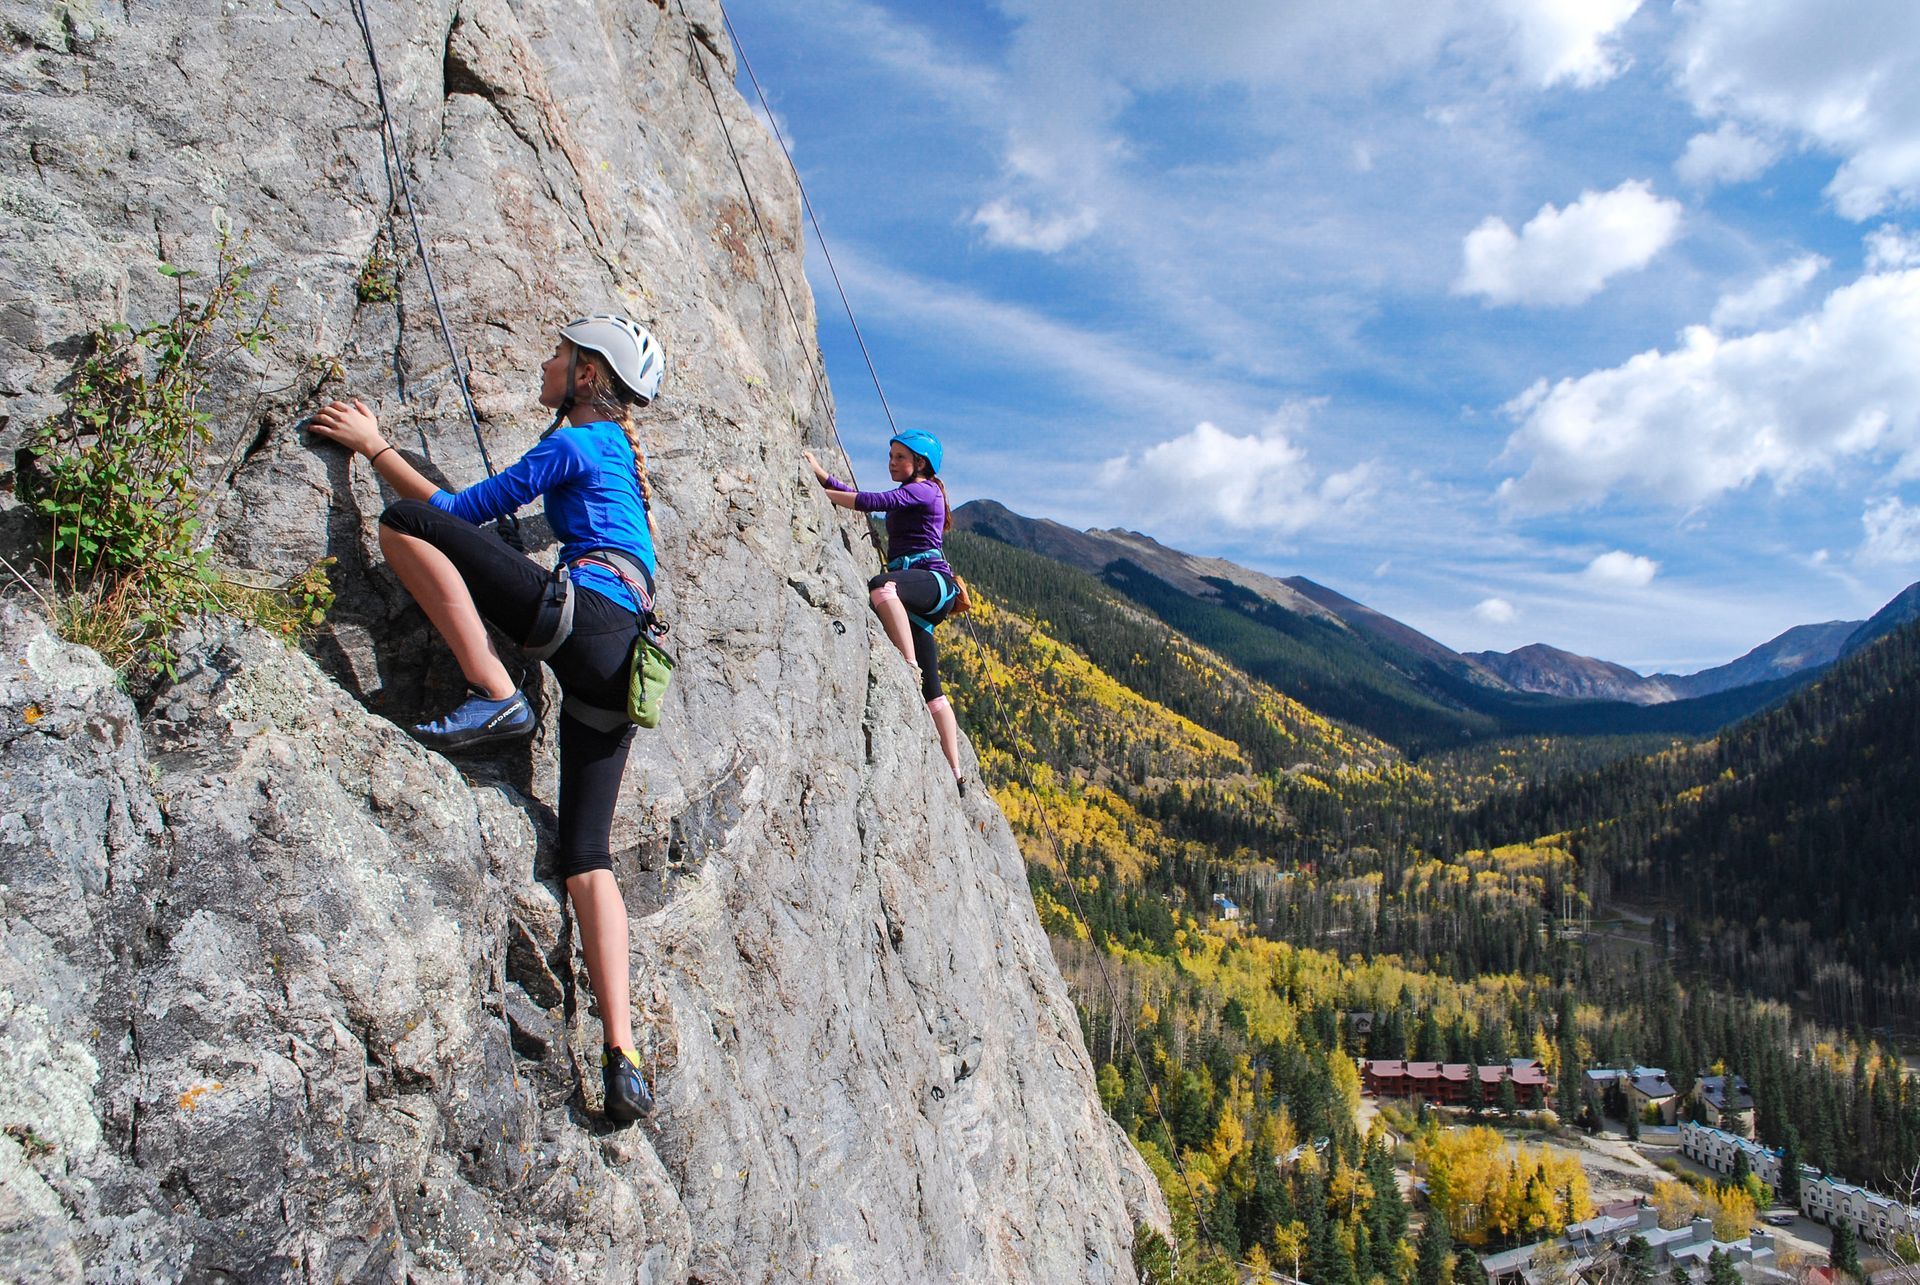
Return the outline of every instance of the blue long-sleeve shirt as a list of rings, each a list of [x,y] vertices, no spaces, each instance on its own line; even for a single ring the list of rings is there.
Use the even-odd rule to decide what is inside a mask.
[[[629,554],[654,575],[656,560],[632,450],[621,427],[609,420],[560,427],[499,474],[457,492],[437,491],[429,501],[436,507],[477,525],[503,517],[544,494],[546,519],[561,543],[560,560],[568,563],[594,548],[613,548]],[[638,612],[643,607],[617,574],[591,563],[574,569],[574,581]]]

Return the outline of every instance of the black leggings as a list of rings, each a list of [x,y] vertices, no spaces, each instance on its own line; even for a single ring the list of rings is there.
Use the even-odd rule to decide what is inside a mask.
[[[383,526],[426,541],[448,557],[462,577],[483,617],[517,643],[530,633],[551,573],[507,545],[499,536],[419,500],[398,500],[380,516]],[[611,867],[610,829],[634,728],[630,723],[610,732],[599,731],[563,712],[559,721],[559,864],[562,878]],[[591,589],[576,586],[574,632],[548,661],[563,691],[599,708],[626,708],[628,660],[639,629],[638,614]]]
[[[941,600],[942,590],[941,577],[931,571],[915,568],[887,573],[871,578],[868,585],[870,593],[891,582],[901,603],[910,612],[936,624],[945,618],[946,612],[934,613]],[[932,630],[909,621],[916,662],[921,670],[923,699],[929,703],[943,695],[938,670],[938,648]]]

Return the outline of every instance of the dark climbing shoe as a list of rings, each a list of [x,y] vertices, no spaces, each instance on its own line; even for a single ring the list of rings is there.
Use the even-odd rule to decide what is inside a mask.
[[[653,1109],[653,1097],[641,1073],[637,1053],[632,1050],[605,1048],[602,1055],[604,1095],[604,1113],[607,1119],[622,1123],[638,1120]]]
[[[524,694],[517,689],[507,698],[495,700],[475,691],[456,709],[439,719],[412,727],[415,737],[431,748],[445,752],[467,750],[525,737],[535,730],[536,720]]]

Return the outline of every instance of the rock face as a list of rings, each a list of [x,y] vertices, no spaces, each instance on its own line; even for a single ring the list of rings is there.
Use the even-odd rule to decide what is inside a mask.
[[[830,447],[792,180],[740,101],[712,4],[450,0],[369,6],[389,102],[453,331],[468,354],[488,452],[508,461],[538,436],[535,368],[568,316],[617,307],[654,328],[672,358],[666,393],[644,418],[658,503],[664,597],[680,662],[664,728],[637,741],[613,841],[632,919],[638,1030],[661,1107],[642,1128],[599,1125],[594,1022],[570,923],[549,873],[554,785],[548,742],[463,772],[394,728],[448,698],[458,677],[376,555],[377,482],[294,425],[316,396],[358,392],[417,463],[459,486],[483,474],[403,220],[394,218],[366,49],[347,3],[0,4],[8,146],[0,163],[0,448],[9,466],[98,322],[155,320],[172,299],[156,261],[209,269],[218,225],[245,234],[256,286],[277,292],[278,345],[218,360],[205,482],[218,561],[266,577],[334,556],[340,607],[306,654],[229,625],[184,639],[178,676],[134,704],[92,653],[56,640],[30,596],[0,603],[0,1253],[7,1279],[1007,1280],[1130,1280],[1133,1226],[1166,1218],[1151,1177],[1100,1108],[1073,1009],[1031,905],[1017,845],[990,799],[955,796],[908,673],[868,619],[866,546],[805,481],[798,452]],[[0,544],[16,562],[32,536],[7,487]],[[390,259],[399,300],[366,302],[355,282]],[[763,246],[720,121],[726,120],[768,235]]]
[[[1484,668],[1517,690],[1571,699],[1624,701],[1641,705],[1663,704],[1679,697],[1663,676],[1649,678],[1623,666],[1536,643],[1504,653],[1490,651],[1467,653],[1466,658]]]
[[[1837,658],[1850,636],[1865,623],[1858,621],[1834,621],[1792,627],[1733,661],[1688,675],[1654,674],[1651,681],[1665,682],[1682,698],[1710,695],[1746,685],[1775,681],[1827,665]]]

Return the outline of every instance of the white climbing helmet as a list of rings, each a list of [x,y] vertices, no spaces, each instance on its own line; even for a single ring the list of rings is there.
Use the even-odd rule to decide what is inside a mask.
[[[597,314],[573,321],[561,329],[560,334],[578,348],[591,351],[606,359],[620,383],[644,403],[649,403],[657,397],[664,373],[664,351],[649,331],[623,316],[608,314]]]

